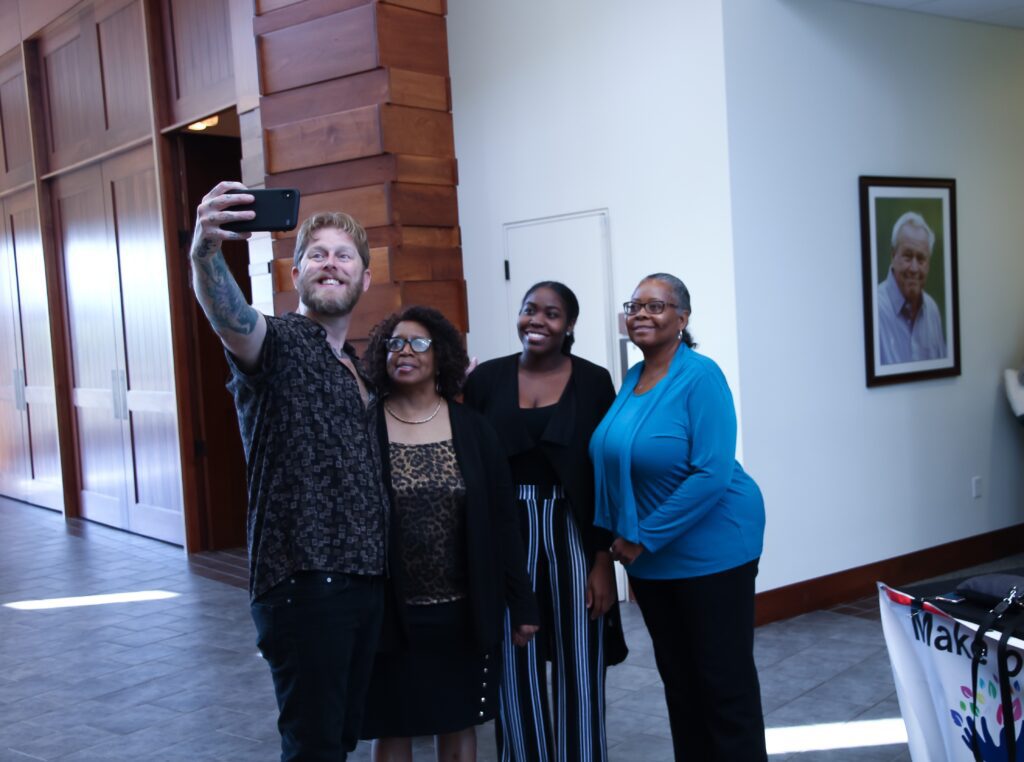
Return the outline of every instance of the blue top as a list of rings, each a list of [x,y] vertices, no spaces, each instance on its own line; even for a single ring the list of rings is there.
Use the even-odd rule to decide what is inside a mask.
[[[946,358],[947,354],[942,319],[937,305],[933,298],[922,291],[923,302],[915,321],[910,318],[910,306],[901,293],[890,268],[888,276],[878,287],[879,349],[879,360],[882,365]]]
[[[594,465],[596,489],[595,523],[628,540],[642,544],[646,550],[628,567],[631,576],[650,579],[668,579],[701,576],[731,569],[757,559],[762,552],[765,515],[761,492],[735,459],[737,422],[731,394],[722,372],[712,360],[681,344],[665,377],[647,393],[633,394],[643,367],[642,361],[629,370],[618,396],[591,439],[590,452]]]

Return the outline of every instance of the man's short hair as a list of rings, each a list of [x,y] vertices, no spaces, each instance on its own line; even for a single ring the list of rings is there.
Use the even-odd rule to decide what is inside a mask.
[[[297,268],[309,244],[311,238],[314,233],[325,228],[334,228],[346,233],[352,237],[365,269],[369,267],[370,257],[367,235],[365,229],[351,216],[342,212],[317,212],[305,220],[300,227],[297,236],[293,264]]]
[[[935,240],[935,236],[932,230],[923,217],[918,212],[909,211],[901,215],[893,226],[891,244],[894,253],[898,246],[898,240],[900,231],[905,225],[910,224],[916,227],[924,228],[928,235],[929,245],[929,253],[933,251]]]

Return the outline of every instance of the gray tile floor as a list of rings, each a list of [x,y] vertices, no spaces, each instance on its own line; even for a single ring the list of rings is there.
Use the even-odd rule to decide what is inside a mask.
[[[178,594],[170,599],[43,610],[0,609],[0,760],[136,760],[260,762],[277,759],[276,711],[269,672],[256,651],[245,590],[193,573],[181,549],[83,522],[66,525],[60,515],[0,498],[0,603],[157,589]],[[910,760],[905,743],[797,753],[779,745],[778,728],[899,717],[882,631],[867,602],[863,612],[821,611],[758,628],[755,640],[772,760]],[[655,761],[672,759],[665,705],[649,642],[636,606],[627,603],[623,614],[631,657],[608,674],[608,732],[611,760]],[[494,760],[492,728],[479,729],[480,760]],[[424,738],[415,744],[417,759],[432,759],[431,744]],[[369,760],[368,749],[362,744],[350,760]]]

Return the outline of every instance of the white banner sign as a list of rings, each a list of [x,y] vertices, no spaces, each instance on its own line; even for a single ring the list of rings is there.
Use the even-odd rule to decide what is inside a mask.
[[[911,597],[879,583],[879,598],[883,630],[893,670],[900,708],[906,726],[911,757],[916,762],[960,761],[973,762],[974,757],[970,747],[972,736],[977,735],[982,759],[986,762],[1007,762],[1006,742],[996,657],[999,632],[986,637],[988,653],[979,666],[977,704],[972,703],[971,672],[971,644],[978,627],[969,622],[952,618],[929,604],[914,612]],[[1009,641],[1008,668],[1013,695],[1013,719],[1009,724],[1016,734],[1016,762],[1024,759],[1024,723],[1017,725],[1021,718],[1021,669],[1024,664],[1024,643],[1014,638]]]

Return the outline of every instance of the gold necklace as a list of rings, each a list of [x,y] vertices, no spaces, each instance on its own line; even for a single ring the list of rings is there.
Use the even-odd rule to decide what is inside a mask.
[[[406,419],[400,416],[386,403],[383,405],[387,413],[400,422],[413,425],[424,424],[434,419],[437,415],[443,402],[443,398],[439,398],[437,405],[431,414],[425,418],[417,420]]]

